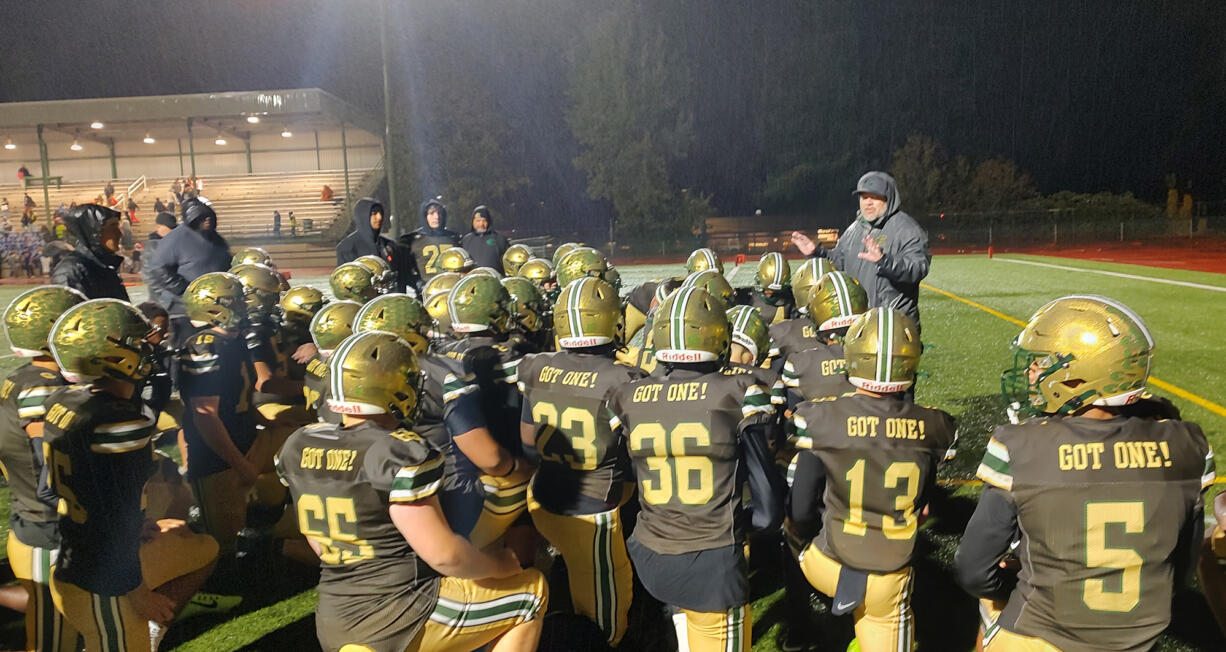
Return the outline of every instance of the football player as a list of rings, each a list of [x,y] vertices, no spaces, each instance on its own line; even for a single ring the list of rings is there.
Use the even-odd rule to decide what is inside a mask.
[[[227,553],[233,549],[236,533],[245,525],[246,490],[256,482],[260,469],[248,456],[256,437],[253,409],[254,371],[244,338],[243,327],[247,319],[247,310],[242,283],[234,274],[213,272],[199,277],[189,285],[183,296],[184,307],[193,325],[201,330],[191,337],[180,355],[180,390],[185,406],[184,430],[187,447],[187,476],[195,491],[206,529]]]
[[[722,274],[715,270],[702,270],[691,274],[682,282],[682,287],[697,287],[703,289],[713,296],[724,306],[725,310],[732,308],[736,303],[736,292]]]
[[[803,401],[834,398],[854,391],[855,387],[847,380],[845,357],[842,341],[849,327],[868,309],[866,293],[855,278],[841,272],[832,272],[825,275],[810,294],[806,317],[818,331],[819,344],[801,351],[794,351],[783,357],[781,379],[786,391],[786,405],[789,412]]]
[[[372,255],[363,255],[353,261],[366,267],[372,272],[374,284],[378,293],[396,292],[397,279],[389,262],[380,256]]]
[[[610,425],[626,439],[638,487],[641,512],[627,547],[636,573],[652,597],[681,610],[675,618],[681,639],[687,639],[689,651],[750,651],[752,633],[745,551],[746,524],[760,530],[774,530],[782,519],[782,480],[774,469],[767,445],[767,430],[776,418],[767,389],[751,374],[723,374],[732,338],[722,302],[699,287],[682,287],[662,303],[652,328],[663,376],[643,378],[620,387],[610,402]],[[744,485],[749,484],[750,500],[742,501]]]
[[[654,345],[651,332],[656,310],[663,301],[685,281],[680,276],[658,281],[650,281],[632,289],[627,298],[624,310],[624,329],[625,347],[615,354],[620,361],[642,368],[650,373],[655,369]]]
[[[791,266],[780,252],[766,252],[762,256],[756,268],[753,287],[738,289],[735,303],[742,305],[747,305],[757,308],[766,322],[773,325],[792,317],[796,308],[790,287],[791,277]]]
[[[582,246],[578,243],[572,242],[567,242],[561,244],[556,247],[550,259],[551,267],[556,268],[560,262],[562,258],[572,251]]]
[[[590,277],[603,277],[609,268],[607,259],[603,253],[591,247],[578,247],[571,250],[559,259],[556,266],[556,275],[558,287],[563,288],[576,279]]]
[[[375,283],[375,276],[368,267],[356,262],[342,264],[335,268],[328,279],[334,298],[338,300],[351,300],[363,303],[378,296],[379,291]]]
[[[54,285],[35,288],[22,293],[11,302],[4,313],[5,334],[15,355],[30,360],[9,374],[0,386],[0,463],[10,490],[10,528],[7,541],[7,555],[12,571],[29,597],[25,611],[26,651],[73,652],[78,635],[54,607],[49,584],[59,546],[58,515],[55,501],[39,497],[40,478],[46,484],[44,455],[42,447],[46,399],[58,388],[66,384],[49,349],[48,336],[56,319],[69,308],[87,300],[83,294],[67,287]]]
[[[1190,578],[1204,529],[1202,493],[1215,479],[1214,455],[1199,425],[1175,419],[1157,420],[1128,416],[1129,408],[1142,398],[1151,365],[1154,341],[1142,319],[1124,304],[1102,296],[1078,295],[1055,299],[1037,310],[1014,342],[1014,365],[1001,376],[1004,393],[1037,416],[1016,424],[996,427],[977,474],[986,485],[954,559],[960,584],[981,601],[985,650],[1149,650],[1168,624],[1174,585]],[[1000,561],[1012,550],[1020,563],[1015,579]]]
[[[271,256],[265,249],[258,247],[245,247],[240,249],[233,255],[230,265],[231,268],[246,264],[258,264],[268,266],[276,269]]]
[[[404,294],[389,294],[369,302],[354,319],[355,332],[384,331],[394,333],[411,345],[424,372],[419,414],[413,425],[414,430],[445,455],[446,479],[439,493],[440,504],[454,532],[468,537],[483,513],[486,494],[480,476],[505,477],[517,470],[517,463],[508,451],[495,442],[484,421],[476,386],[471,377],[466,375],[458,361],[427,352],[434,323],[419,302]]]
[[[550,261],[539,258],[532,258],[521,266],[518,272],[518,276],[529,279],[537,284],[545,294],[546,299],[551,305],[555,302],[560,289],[557,283],[554,266]]]
[[[473,270],[475,266],[475,264],[469,253],[461,247],[457,246],[448,249],[439,254],[437,263],[440,273],[450,272],[454,273],[465,274]]]
[[[310,329],[310,322],[326,302],[322,292],[310,286],[298,286],[290,289],[283,294],[279,305],[282,318],[281,332],[286,350],[294,352],[289,363],[289,378],[302,380],[306,362],[314,351],[304,354],[299,352],[303,346],[311,345],[312,341]]]
[[[325,650],[465,652],[488,645],[493,652],[535,651],[547,602],[547,586],[539,570],[523,568],[508,548],[486,553],[452,531],[439,505],[438,490],[446,482],[443,457],[418,434],[402,427],[416,417],[422,373],[410,345],[392,333],[373,331],[354,335],[342,342],[331,360],[332,409],[343,414],[343,425],[317,424],[295,431],[280,453],[276,467],[290,489],[302,531],[320,557],[322,568],[315,630]]]
[[[215,540],[191,533],[182,521],[152,522],[143,517],[141,499],[146,480],[154,469],[152,438],[156,427],[156,415],[137,395],[137,384],[152,370],[152,345],[147,341],[151,327],[138,310],[119,300],[103,299],[81,303],[67,310],[56,322],[49,336],[50,349],[67,380],[86,383],[59,388],[47,399],[43,442],[50,487],[60,499],[60,555],[50,583],[56,607],[83,637],[87,650],[157,649],[165,629],[212,572],[218,549]]]
[[[634,491],[625,472],[626,458],[624,443],[610,428],[608,400],[622,385],[645,376],[643,370],[617,362],[613,357],[621,303],[615,289],[600,279],[588,277],[574,281],[563,289],[553,321],[561,352],[529,355],[519,365],[519,386],[524,395],[520,429],[526,450],[540,458],[540,467],[529,490],[529,509],[537,529],[560,553],[567,565],[571,599],[576,611],[599,625],[614,647],[625,633],[634,577],[626,551],[619,509]]]
[[[718,271],[721,275],[725,273],[724,266],[718,255],[714,250],[705,247],[694,250],[687,259],[685,267],[687,275],[700,271],[711,269]]]
[[[403,271],[409,287],[413,287],[420,295],[422,286],[434,276],[444,270],[438,265],[440,255],[445,251],[460,244],[460,235],[446,228],[447,212],[445,205],[437,199],[430,199],[423,203],[420,210],[422,226],[416,230],[400,237],[399,242],[411,255],[405,260],[409,268]]]
[[[792,284],[798,316],[770,325],[772,348],[767,354],[772,366],[782,365],[782,359],[794,352],[801,351],[818,345],[822,342],[811,319],[806,316],[810,297],[809,293],[817,284],[825,273],[836,270],[825,258],[807,259],[798,270]]]
[[[502,257],[503,273],[508,277],[516,276],[520,267],[530,259],[534,257],[532,249],[525,245],[521,244],[512,244],[504,253]]]
[[[832,598],[834,615],[853,613],[859,649],[869,651],[911,650],[915,620],[910,604],[914,572],[911,566],[919,522],[935,485],[936,468],[955,441],[955,425],[951,416],[940,410],[918,406],[901,395],[912,384],[922,351],[917,325],[897,310],[879,308],[868,311],[851,327],[845,342],[847,373],[857,392],[849,396],[800,404],[792,418],[798,437],[812,441],[809,449],[801,451],[790,493],[790,537],[809,542],[799,557],[800,567],[814,588]]]
[[[543,293],[535,283],[520,277],[507,277],[500,281],[507,291],[512,303],[512,319],[514,323],[516,336],[526,339],[529,346],[538,351],[553,350],[554,332],[551,326],[552,317],[551,305],[547,303]]]
[[[461,363],[464,374],[475,379],[485,422],[497,442],[515,457],[523,457],[521,439],[518,427],[522,398],[517,386],[517,367],[524,355],[535,351],[523,339],[510,339],[512,314],[510,296],[498,280],[482,275],[470,275],[461,280],[448,294],[447,303],[451,331],[459,338],[441,349],[442,354]],[[525,465],[520,472],[503,477],[483,476],[489,495],[485,509],[469,536],[475,545],[484,546],[497,540],[525,513],[527,505],[527,485],[531,468]]]
[[[329,409],[326,404],[329,388],[327,369],[328,358],[341,341],[352,334],[354,319],[362,306],[354,301],[337,301],[328,304],[319,310],[311,321],[310,328],[312,338],[316,351],[306,364],[304,380],[304,395],[307,406],[315,410],[318,420],[334,424],[340,424],[340,416]]]

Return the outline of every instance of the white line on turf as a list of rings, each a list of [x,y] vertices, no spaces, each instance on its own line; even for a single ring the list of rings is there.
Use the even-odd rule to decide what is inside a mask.
[[[1189,282],[1116,272],[1033,261],[999,257],[993,257],[994,261],[1013,263],[1037,266],[1070,271],[1084,272],[1135,280],[1139,280],[1220,292],[1226,292],[1226,287],[1215,286]]]

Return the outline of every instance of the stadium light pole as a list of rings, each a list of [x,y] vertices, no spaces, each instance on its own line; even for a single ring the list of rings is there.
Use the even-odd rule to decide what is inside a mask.
[[[388,201],[391,215],[395,218],[392,221],[392,233],[393,239],[398,239],[402,231],[401,226],[402,217],[398,211],[393,143],[391,126],[392,106],[392,100],[389,70],[389,46],[387,32],[387,8],[388,0],[380,0],[379,4],[380,32],[385,118],[384,146],[385,150],[385,171],[388,183]]]

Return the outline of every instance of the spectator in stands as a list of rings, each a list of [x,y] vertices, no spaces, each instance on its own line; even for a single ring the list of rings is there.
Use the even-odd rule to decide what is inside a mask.
[[[64,223],[62,218],[57,218],[54,225],[53,240],[66,240],[67,234],[67,228]]]
[[[29,179],[31,175],[27,167],[21,164],[17,172],[17,177],[22,186],[23,190],[27,187]]]
[[[11,217],[10,209],[10,205],[7,197],[3,197],[5,198],[0,199],[0,218],[7,222]]]
[[[162,238],[155,253],[146,261],[152,298],[165,307],[170,312],[172,323],[172,346],[179,347],[195,332],[186,315],[181,297],[190,282],[208,272],[225,271],[230,268],[231,256],[227,242],[216,230],[217,216],[207,199],[195,196],[182,204],[183,228],[175,228]]]
[[[278,210],[274,210],[273,221],[273,233],[275,238],[280,239],[281,235],[281,215]]]
[[[334,199],[334,192],[329,186],[325,184],[322,189],[321,194],[321,202],[332,202]]]
[[[148,263],[154,259],[157,250],[162,241],[177,225],[174,215],[167,212],[162,212],[155,217],[155,230],[151,232],[144,243],[142,256],[146,264],[142,266],[142,279],[148,287],[152,288],[154,284],[150,272],[150,267]]]
[[[132,223],[140,223],[136,216],[139,207],[131,196],[127,198],[126,210]]]
[[[108,204],[112,204],[111,200],[115,194],[113,183],[108,182],[104,189],[104,195],[106,200]]]
[[[24,205],[22,221],[22,225],[23,229],[27,229],[35,221],[34,216],[34,209],[38,206],[34,201],[27,193],[24,198]]]
[[[365,197],[356,202],[353,211],[353,230],[339,242],[336,248],[337,265],[351,262],[364,255],[375,255],[389,262],[392,270],[400,271],[402,263],[402,250],[390,239],[380,234],[386,222],[383,203],[373,198]],[[399,291],[404,291],[404,276],[398,274],[397,287]]]
[[[183,187],[182,180],[176,177],[170,188],[171,195],[174,197],[177,202],[182,203],[183,197]]]
[[[120,227],[122,235],[121,244],[125,251],[131,250],[135,244],[135,240],[130,220],[125,217],[120,223]]]
[[[177,215],[177,211],[176,204],[174,201],[167,202],[166,211],[167,212],[172,215]]]
[[[154,209],[155,213],[159,214],[166,211],[166,206],[158,196],[155,199]]]
[[[293,211],[288,211],[288,219],[291,235],[291,237],[296,237],[297,233],[297,221]]]
[[[492,228],[492,215],[486,206],[482,205],[474,208],[471,225],[473,229],[461,238],[461,245],[471,256],[476,266],[483,267],[490,267],[496,270],[502,269],[502,256],[510,246],[506,237]]]
[[[62,258],[53,268],[50,281],[54,284],[66,285],[81,292],[90,299],[103,298],[113,298],[128,301],[129,297],[118,272],[124,258],[118,253],[121,244],[120,213],[106,207],[87,203],[72,211],[64,220],[69,232],[74,236],[76,242],[74,250]]]

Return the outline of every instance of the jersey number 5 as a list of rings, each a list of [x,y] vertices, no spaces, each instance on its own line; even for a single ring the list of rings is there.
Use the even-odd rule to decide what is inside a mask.
[[[365,540],[358,537],[352,529],[356,527],[357,519],[354,501],[350,498],[324,497],[312,494],[303,494],[298,501],[298,518],[302,533],[320,546],[320,560],[328,564],[341,565],[374,558],[373,547]]]
[[[1105,579],[1088,579],[1083,582],[1082,601],[1090,610],[1121,613],[1131,612],[1139,603],[1141,590],[1141,570],[1144,560],[1134,549],[1107,547],[1107,525],[1112,524],[1122,525],[1124,534],[1139,534],[1143,532],[1145,523],[1144,503],[1139,501],[1121,502],[1088,502],[1085,507],[1085,529],[1086,535],[1085,564],[1088,569],[1106,568],[1122,570],[1119,591],[1107,590]]]

